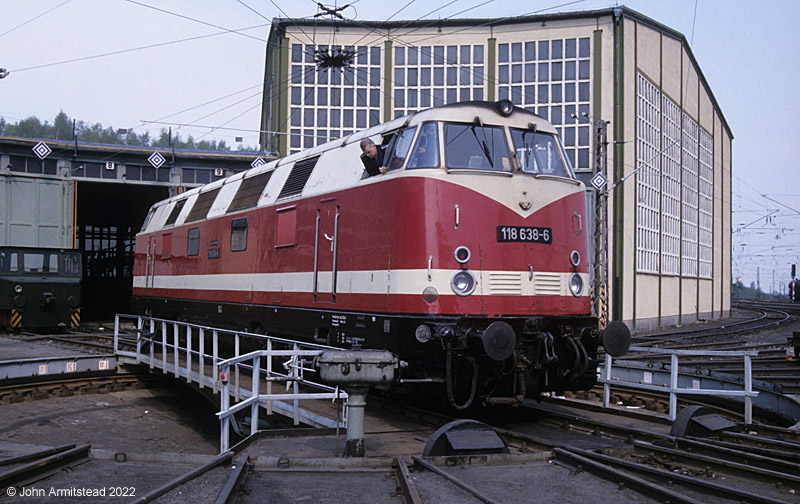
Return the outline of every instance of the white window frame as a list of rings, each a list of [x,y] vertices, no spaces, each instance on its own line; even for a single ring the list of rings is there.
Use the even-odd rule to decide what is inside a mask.
[[[700,127],[699,134],[699,228],[698,242],[699,248],[699,277],[710,279],[713,274],[713,228],[714,200],[713,139],[711,134]]]
[[[643,74],[638,74],[637,141],[637,158],[636,243],[637,258],[636,265],[637,272],[646,273],[659,273],[660,266],[659,255],[660,246],[661,178],[658,153],[660,149],[661,93]]]
[[[662,146],[663,151],[661,155],[662,176],[661,253],[661,275],[680,275],[681,236],[681,148],[680,135],[681,129],[680,116],[680,107],[666,96],[662,96]]]
[[[682,277],[698,277],[698,231],[699,209],[698,199],[699,171],[698,146],[699,142],[699,125],[684,112],[683,117],[682,149],[683,153],[682,175]]]

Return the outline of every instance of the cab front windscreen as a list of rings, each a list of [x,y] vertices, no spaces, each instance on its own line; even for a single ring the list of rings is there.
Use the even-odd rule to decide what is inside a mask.
[[[512,171],[509,152],[503,127],[497,126],[490,126],[475,124],[444,123],[445,160],[448,169],[457,169],[508,172]]]
[[[518,161],[523,172],[538,175],[549,175],[561,177],[570,177],[570,172],[563,155],[563,151],[556,136],[552,134],[516,128],[511,128],[511,137]]]

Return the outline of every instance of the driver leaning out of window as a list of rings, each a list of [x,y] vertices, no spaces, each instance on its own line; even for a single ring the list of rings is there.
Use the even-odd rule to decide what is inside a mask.
[[[386,145],[377,146],[370,138],[364,138],[360,143],[362,154],[360,157],[363,164],[367,172],[368,176],[372,176],[384,173],[388,170],[384,164],[384,160]]]

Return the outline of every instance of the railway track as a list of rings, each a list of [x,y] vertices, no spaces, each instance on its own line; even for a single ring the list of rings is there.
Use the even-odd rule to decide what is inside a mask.
[[[796,320],[792,315],[800,313],[800,306],[788,303],[740,303],[736,307],[755,313],[751,317],[731,323],[710,327],[677,329],[665,332],[634,336],[633,341],[634,346],[681,350],[693,350],[758,351],[758,356],[752,358],[752,375],[755,379],[779,385],[784,394],[800,394],[800,362],[787,338],[765,342],[753,341],[759,331],[779,329]],[[680,363],[682,369],[694,369],[698,372],[721,373],[738,376],[744,376],[744,368],[741,358],[705,358],[682,359]],[[622,360],[644,362],[665,366],[670,359],[670,355],[632,352]]]
[[[513,451],[507,459],[478,456],[444,459],[426,459],[416,455],[395,457],[393,462],[380,458],[353,467],[346,459],[329,458],[322,462],[300,462],[288,457],[271,470],[251,464],[246,445],[238,455],[230,453],[211,459],[196,468],[186,469],[157,485],[140,487],[133,501],[165,503],[208,500],[208,496],[220,496],[218,502],[257,502],[288,495],[284,487],[294,481],[357,481],[382,488],[389,473],[398,479],[399,495],[378,502],[443,502],[452,497],[461,502],[529,502],[530,494],[514,494],[497,481],[508,481],[507,475],[519,470],[519,478],[545,477],[558,479],[568,486],[580,481],[590,488],[601,486],[607,491],[617,490],[636,502],[664,502],[720,502],[724,501],[768,503],[796,502],[790,492],[800,488],[800,446],[797,432],[765,428],[765,432],[726,433],[718,439],[674,438],[663,432],[668,427],[661,421],[651,423],[648,428],[639,427],[589,418],[588,414],[560,412],[546,402],[538,406],[529,400],[516,417],[522,423],[498,426],[497,431]],[[426,428],[449,422],[451,417],[397,404],[385,413],[391,418],[399,410]],[[353,499],[344,489],[328,489],[324,503]],[[93,460],[78,470],[67,465],[80,479],[93,470]],[[301,484],[292,495],[296,496],[307,490]],[[368,403],[375,407],[384,401],[374,398]],[[588,442],[604,448],[586,448]],[[515,485],[522,485],[522,479],[513,479]]]
[[[718,325],[676,328],[663,332],[636,335],[632,336],[632,345],[639,346],[652,346],[660,348],[671,347],[683,347],[694,343],[701,344],[708,344],[712,342],[702,340],[717,340],[722,337],[739,336],[757,331],[775,328],[790,320],[791,316],[787,311],[776,308],[769,309],[742,306],[739,307],[755,313],[752,317],[745,319]]]
[[[95,332],[81,332],[74,330],[59,334],[41,334],[26,332],[20,332],[15,337],[29,341],[39,341],[44,340],[53,341],[66,344],[72,346],[82,347],[93,351],[98,350],[108,353],[113,351],[113,334],[106,334]],[[121,338],[126,343],[135,343],[135,340]]]
[[[28,400],[41,400],[50,397],[66,397],[78,394],[92,394],[116,392],[131,388],[143,388],[153,384],[155,377],[136,373],[120,373],[112,375],[105,373],[98,376],[86,376],[77,378],[52,375],[43,379],[39,377],[34,381],[0,386],[0,404],[11,404]]]
[[[585,480],[587,485],[608,485],[608,489],[650,499],[654,502],[796,502],[800,484],[800,435],[796,431],[758,425],[748,427],[757,431],[721,432],[715,438],[671,437],[664,415],[642,414],[649,404],[654,411],[662,411],[668,401],[656,394],[619,390],[618,399],[636,401],[639,414],[632,419],[625,415],[611,421],[591,417],[598,408],[569,402],[570,414],[560,410],[559,400],[545,399],[539,406],[528,400],[515,425],[514,419],[490,419],[512,451],[511,463],[483,455],[458,459],[427,459],[416,455],[396,456],[388,465],[384,458],[371,462],[370,468],[354,467],[330,458],[328,466],[305,469],[297,468],[297,461],[286,457],[283,467],[266,469],[242,453],[220,456],[197,468],[183,472],[145,493],[136,494],[138,501],[172,502],[207,499],[210,494],[242,502],[258,502],[272,495],[289,495],[276,493],[276,481],[315,481],[326,476],[334,480],[349,477],[380,487],[388,473],[397,478],[398,496],[385,502],[439,502],[456,495],[461,502],[529,502],[530,494],[513,499],[497,482],[497,475],[512,472],[513,459],[526,473],[539,474],[548,479],[556,475],[572,483]],[[705,334],[699,338],[668,335],[662,345],[679,348],[688,346],[722,349],[746,348],[759,350],[766,360],[753,367],[780,365],[780,345],[727,339],[722,332],[713,335]],[[449,417],[402,405],[387,409],[390,416],[402,414],[428,429],[450,422]],[[42,398],[69,387],[81,391],[80,379],[72,384],[54,383],[49,385],[31,384],[15,391],[17,397]],[[744,324],[737,325],[737,334],[746,334],[769,319],[768,314],[742,331]],[[733,372],[732,363],[721,360],[714,363],[720,372]],[[80,344],[92,341],[81,336],[65,335],[65,342]],[[353,499],[345,493],[330,492],[332,501]],[[97,389],[134,385],[130,385],[93,382]],[[383,401],[370,396],[370,409]],[[709,364],[703,361],[689,362],[692,366]]]
[[[800,447],[793,433],[765,428],[765,433],[726,433],[718,439],[689,437],[680,438],[640,428],[594,419],[546,408],[537,428],[550,427],[544,434],[524,432],[520,425],[497,429],[498,434],[514,449],[521,452],[537,451],[545,455],[548,459],[573,471],[572,475],[587,473],[618,486],[618,490],[629,489],[660,502],[679,502],[692,503],[725,502],[773,503],[795,502],[800,482]],[[479,471],[469,457],[452,457],[433,461],[414,456],[409,459],[396,457],[395,474],[406,503],[433,502],[421,496],[432,493],[432,488],[447,484],[468,496],[463,502],[505,502],[497,488],[478,476]],[[606,438],[615,440],[618,445],[602,449],[582,448],[587,439],[599,440]],[[791,436],[792,440],[777,440],[776,436]],[[582,440],[568,432],[582,433]],[[554,435],[559,429],[566,434]]]
[[[132,504],[143,504],[149,502],[197,502],[208,501],[212,498],[218,503],[234,502],[238,491],[246,479],[248,472],[252,467],[246,454],[240,456],[234,460],[234,452],[228,451],[216,457],[199,467],[190,470],[178,476],[134,500]]]
[[[771,309],[781,310],[796,315],[800,315],[800,303],[795,303],[780,301],[767,301],[743,299],[733,299],[733,306],[749,309],[760,309],[773,310]]]

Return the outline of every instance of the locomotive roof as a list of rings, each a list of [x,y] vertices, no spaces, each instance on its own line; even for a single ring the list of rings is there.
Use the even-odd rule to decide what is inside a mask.
[[[556,130],[547,120],[525,109],[514,106],[508,116],[500,112],[500,102],[473,101],[455,103],[423,110],[404,116],[288,156],[271,161],[264,165],[250,169],[190,190],[154,204],[142,233],[164,228],[173,203],[182,200],[186,201],[180,215],[173,221],[176,226],[183,222],[200,194],[219,189],[215,202],[208,212],[207,218],[224,215],[242,180],[272,171],[272,175],[256,206],[274,203],[296,162],[324,155],[327,160],[319,165],[320,170],[315,167],[301,193],[292,196],[301,197],[351,187],[362,181],[364,171],[360,159],[361,151],[359,145],[361,140],[368,137],[379,143],[381,137],[407,126],[413,126],[429,121],[475,123],[523,128],[535,126],[538,131],[556,134]],[[369,178],[362,182],[368,183],[380,178]]]

